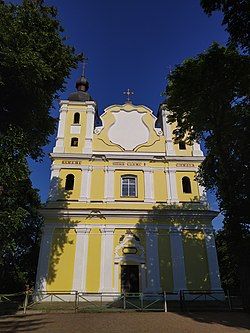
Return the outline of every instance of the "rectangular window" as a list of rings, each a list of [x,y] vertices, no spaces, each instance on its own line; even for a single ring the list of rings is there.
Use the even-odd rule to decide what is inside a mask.
[[[124,197],[136,197],[137,195],[137,177],[135,176],[122,176],[121,181],[121,196]]]

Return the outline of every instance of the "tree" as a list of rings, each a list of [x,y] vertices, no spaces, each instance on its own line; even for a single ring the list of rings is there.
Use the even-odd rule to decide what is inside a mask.
[[[42,223],[42,219],[39,215],[37,209],[41,207],[38,192],[32,188],[32,184],[29,178],[30,173],[27,166],[25,140],[21,130],[18,132],[10,127],[5,136],[1,135],[0,146],[0,166],[1,164],[0,177],[1,190],[0,197],[0,287],[1,293],[20,290],[19,288],[24,287],[24,283],[34,280],[39,242],[40,231]]]
[[[166,88],[167,99],[166,104],[170,112],[169,123],[177,122],[177,126],[174,132],[176,143],[184,139],[190,144],[193,140],[204,141],[207,155],[199,170],[199,180],[206,188],[215,190],[221,209],[225,216],[225,226],[227,230],[228,244],[235,261],[239,265],[241,286],[243,290],[245,308],[250,309],[250,284],[248,280],[250,263],[250,253],[243,253],[242,245],[244,244],[243,231],[250,220],[250,203],[249,194],[250,188],[249,184],[250,178],[250,146],[247,134],[250,129],[250,91],[249,87],[250,67],[250,57],[241,54],[233,47],[224,48],[215,43],[206,52],[195,57],[186,60],[180,65],[176,66],[175,70],[169,75],[169,82]]]
[[[10,124],[23,130],[24,139],[26,143],[27,152],[31,157],[36,158],[42,155],[42,147],[48,143],[48,136],[54,133],[56,121],[50,114],[50,110],[53,105],[54,98],[58,97],[58,91],[64,91],[65,79],[69,77],[71,68],[76,68],[78,61],[82,58],[81,54],[76,56],[74,48],[65,43],[65,37],[62,36],[63,30],[58,19],[56,18],[57,12],[56,8],[51,6],[43,6],[44,0],[23,0],[22,5],[6,4],[4,1],[0,0],[0,17],[1,21],[0,30],[0,133],[5,134]]]
[[[221,229],[216,232],[215,236],[216,246],[220,271],[220,277],[222,285],[222,288],[225,290],[238,291],[239,289],[240,284],[238,272],[239,268],[233,257],[232,257],[230,249],[228,248],[228,244],[226,235],[225,230]]]
[[[58,97],[58,92],[64,91],[65,79],[69,77],[71,68],[76,68],[78,61],[82,59],[82,54],[76,55],[74,48],[66,44],[66,40],[63,34],[63,30],[57,17],[56,7],[44,6],[44,0],[23,0],[21,5],[8,4],[0,0],[0,130],[0,271],[0,280],[1,292],[16,291],[26,283],[34,280],[38,255],[39,241],[42,219],[39,215],[38,210],[41,206],[38,191],[32,188],[32,184],[29,177],[30,173],[27,162],[27,156],[37,159],[43,155],[42,147],[47,144],[49,135],[54,134],[56,119],[51,116],[50,110],[53,106],[53,100]]]
[[[201,0],[201,6],[206,14],[211,15],[213,11],[223,11],[224,17],[222,23],[224,25],[226,25],[226,30],[229,34],[229,44],[240,48],[244,51],[250,53],[250,4],[249,0]]]
[[[235,260],[234,256],[229,245],[227,231],[227,225],[225,228],[221,229],[216,232],[215,237],[217,251],[220,270],[220,275],[222,286],[226,290],[230,290],[234,292],[238,292],[240,284],[239,275],[239,268],[238,264]],[[242,237],[244,241],[244,246],[240,246],[245,248],[244,253],[250,252],[250,244],[249,227],[243,230]]]

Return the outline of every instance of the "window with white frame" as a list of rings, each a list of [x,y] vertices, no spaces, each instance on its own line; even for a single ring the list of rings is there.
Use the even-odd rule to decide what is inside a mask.
[[[125,175],[121,177],[121,197],[137,197],[137,177],[132,175]]]

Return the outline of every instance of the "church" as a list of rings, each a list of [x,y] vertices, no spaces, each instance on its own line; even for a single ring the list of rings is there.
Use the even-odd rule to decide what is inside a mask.
[[[90,293],[122,292],[141,293],[178,292],[182,290],[221,290],[217,257],[211,220],[218,214],[209,209],[204,188],[199,185],[196,178],[198,168],[204,157],[197,141],[191,146],[183,142],[176,144],[172,141],[174,126],[167,122],[169,112],[164,103],[160,105],[157,116],[145,105],[134,105],[130,99],[131,91],[127,90],[127,99],[122,106],[117,104],[107,107],[99,117],[96,103],[88,93],[89,84],[83,73],[76,83],[77,90],[69,95],[68,99],[60,101],[60,117],[55,147],[51,155],[52,161],[50,191],[46,206],[42,211],[45,221],[41,245],[37,274],[36,289],[44,292],[75,291]]]

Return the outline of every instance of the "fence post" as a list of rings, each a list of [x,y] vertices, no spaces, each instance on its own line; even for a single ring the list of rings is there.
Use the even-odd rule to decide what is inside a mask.
[[[23,313],[26,314],[28,302],[28,296],[29,292],[27,289],[25,292],[25,297],[23,306],[24,310],[23,308]]]
[[[143,293],[140,293],[141,303],[141,310],[143,310],[143,305],[144,307],[143,300]]]
[[[78,291],[75,291],[75,314],[78,310]]]
[[[179,291],[180,295],[180,306],[181,312],[184,312],[183,297],[184,299],[183,291],[181,290]]]
[[[167,302],[166,291],[164,291],[164,312],[168,312],[167,306]]]
[[[126,310],[126,292],[124,292],[123,306],[123,309]]]
[[[230,311],[232,311],[232,306],[230,294],[229,289],[227,289],[227,291],[228,303]]]

